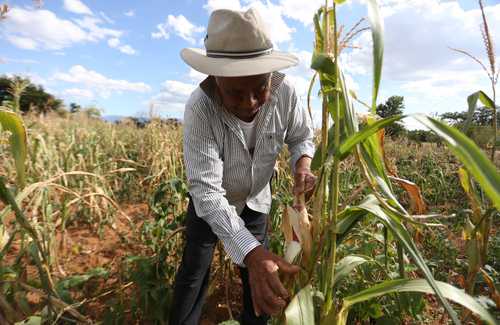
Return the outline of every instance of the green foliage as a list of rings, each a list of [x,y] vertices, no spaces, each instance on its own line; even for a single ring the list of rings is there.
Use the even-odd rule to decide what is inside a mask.
[[[26,83],[27,85],[24,89],[23,93],[20,97],[20,111],[24,112],[47,113],[61,108],[63,104],[62,100],[55,97],[51,94],[46,92],[43,87],[32,84],[30,80],[19,76],[15,76],[11,78],[6,76],[0,76],[0,104],[6,101],[13,101],[14,99],[9,89],[11,89],[13,83]]]
[[[25,166],[24,166],[27,154],[27,141],[26,130],[22,118],[16,113],[5,110],[0,105],[0,132],[5,131],[11,132],[9,140],[11,146],[11,150],[14,156],[17,174],[18,184],[21,188],[25,185]]]
[[[493,122],[493,110],[485,106],[481,106],[474,110],[471,118],[470,125],[471,127],[476,126],[490,126]],[[469,115],[469,111],[465,111],[461,112],[446,112],[440,115],[440,118],[444,120],[453,126],[457,128],[464,128]],[[500,117],[497,117],[497,123],[500,123]]]
[[[411,292],[434,293],[433,290],[425,280],[421,279],[417,280],[401,279],[395,280],[386,281],[366,290],[360,292],[355,295],[345,298],[343,306],[340,312],[337,324],[340,325],[346,324],[349,310],[351,306],[357,303],[378,297],[389,293],[400,292]],[[495,319],[491,316],[485,308],[470,296],[463,294],[463,291],[443,282],[437,282],[437,284],[447,299],[466,307],[480,316],[488,324],[495,325],[496,323]]]
[[[416,130],[410,130],[406,131],[407,137],[409,139],[416,142],[423,143],[425,142],[430,143],[441,143],[441,138],[431,131],[418,129]]]
[[[74,302],[71,296],[70,290],[80,288],[86,283],[93,278],[106,278],[109,276],[109,272],[103,268],[95,268],[81,275],[73,275],[65,278],[56,283],[55,288],[56,292],[61,298],[63,300],[68,303],[72,303]]]
[[[384,104],[379,104],[376,109],[376,114],[383,118],[387,118],[397,116],[403,114],[404,108],[405,108],[404,103],[404,97],[400,96],[390,96]],[[392,137],[397,137],[403,135],[405,131],[404,125],[398,121],[390,125],[385,128],[386,134]]]

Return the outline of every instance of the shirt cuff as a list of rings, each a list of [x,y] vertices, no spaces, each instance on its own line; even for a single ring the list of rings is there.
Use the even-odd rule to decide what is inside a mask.
[[[250,233],[246,227],[242,227],[241,229],[232,236],[222,241],[226,252],[230,257],[234,263],[244,267],[243,261],[246,255],[257,246],[261,245],[259,241]]]
[[[290,163],[292,172],[294,174],[297,161],[303,156],[307,156],[313,159],[315,151],[314,145],[311,142],[307,141],[304,142],[300,143],[295,146],[292,154],[290,159]]]

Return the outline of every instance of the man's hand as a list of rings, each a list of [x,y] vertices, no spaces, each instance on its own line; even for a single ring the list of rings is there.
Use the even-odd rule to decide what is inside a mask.
[[[295,169],[293,193],[296,197],[304,193],[310,192],[314,188],[316,181],[316,176],[310,171],[311,157],[303,156],[297,161]],[[305,207],[300,206],[298,202],[296,202],[294,208],[300,211]]]
[[[293,275],[300,271],[300,267],[288,263],[282,258],[268,251],[262,246],[258,246],[246,255],[244,262],[248,269],[252,300],[256,317],[263,314],[272,315],[276,315],[286,306],[289,295],[287,291],[282,284],[277,272]]]

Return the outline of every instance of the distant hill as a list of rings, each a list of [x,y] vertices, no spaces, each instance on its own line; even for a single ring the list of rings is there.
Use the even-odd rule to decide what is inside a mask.
[[[150,122],[150,119],[146,117],[135,117],[116,115],[107,115],[100,117],[105,121],[111,123],[117,123],[126,118],[128,118],[134,121],[138,126],[142,126],[142,127]],[[167,123],[178,124],[182,124],[182,120],[174,118],[161,118],[161,121]]]
[[[127,116],[113,115],[105,115],[107,116],[102,116],[102,119],[107,122],[115,123],[125,118],[127,118]]]

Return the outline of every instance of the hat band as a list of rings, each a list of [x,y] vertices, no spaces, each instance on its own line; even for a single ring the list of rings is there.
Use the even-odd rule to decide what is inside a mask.
[[[272,53],[273,49],[272,47],[267,49],[262,50],[241,52],[230,52],[210,51],[206,50],[206,54],[208,57],[217,58],[225,58],[242,59],[258,57],[263,55],[267,55]]]

